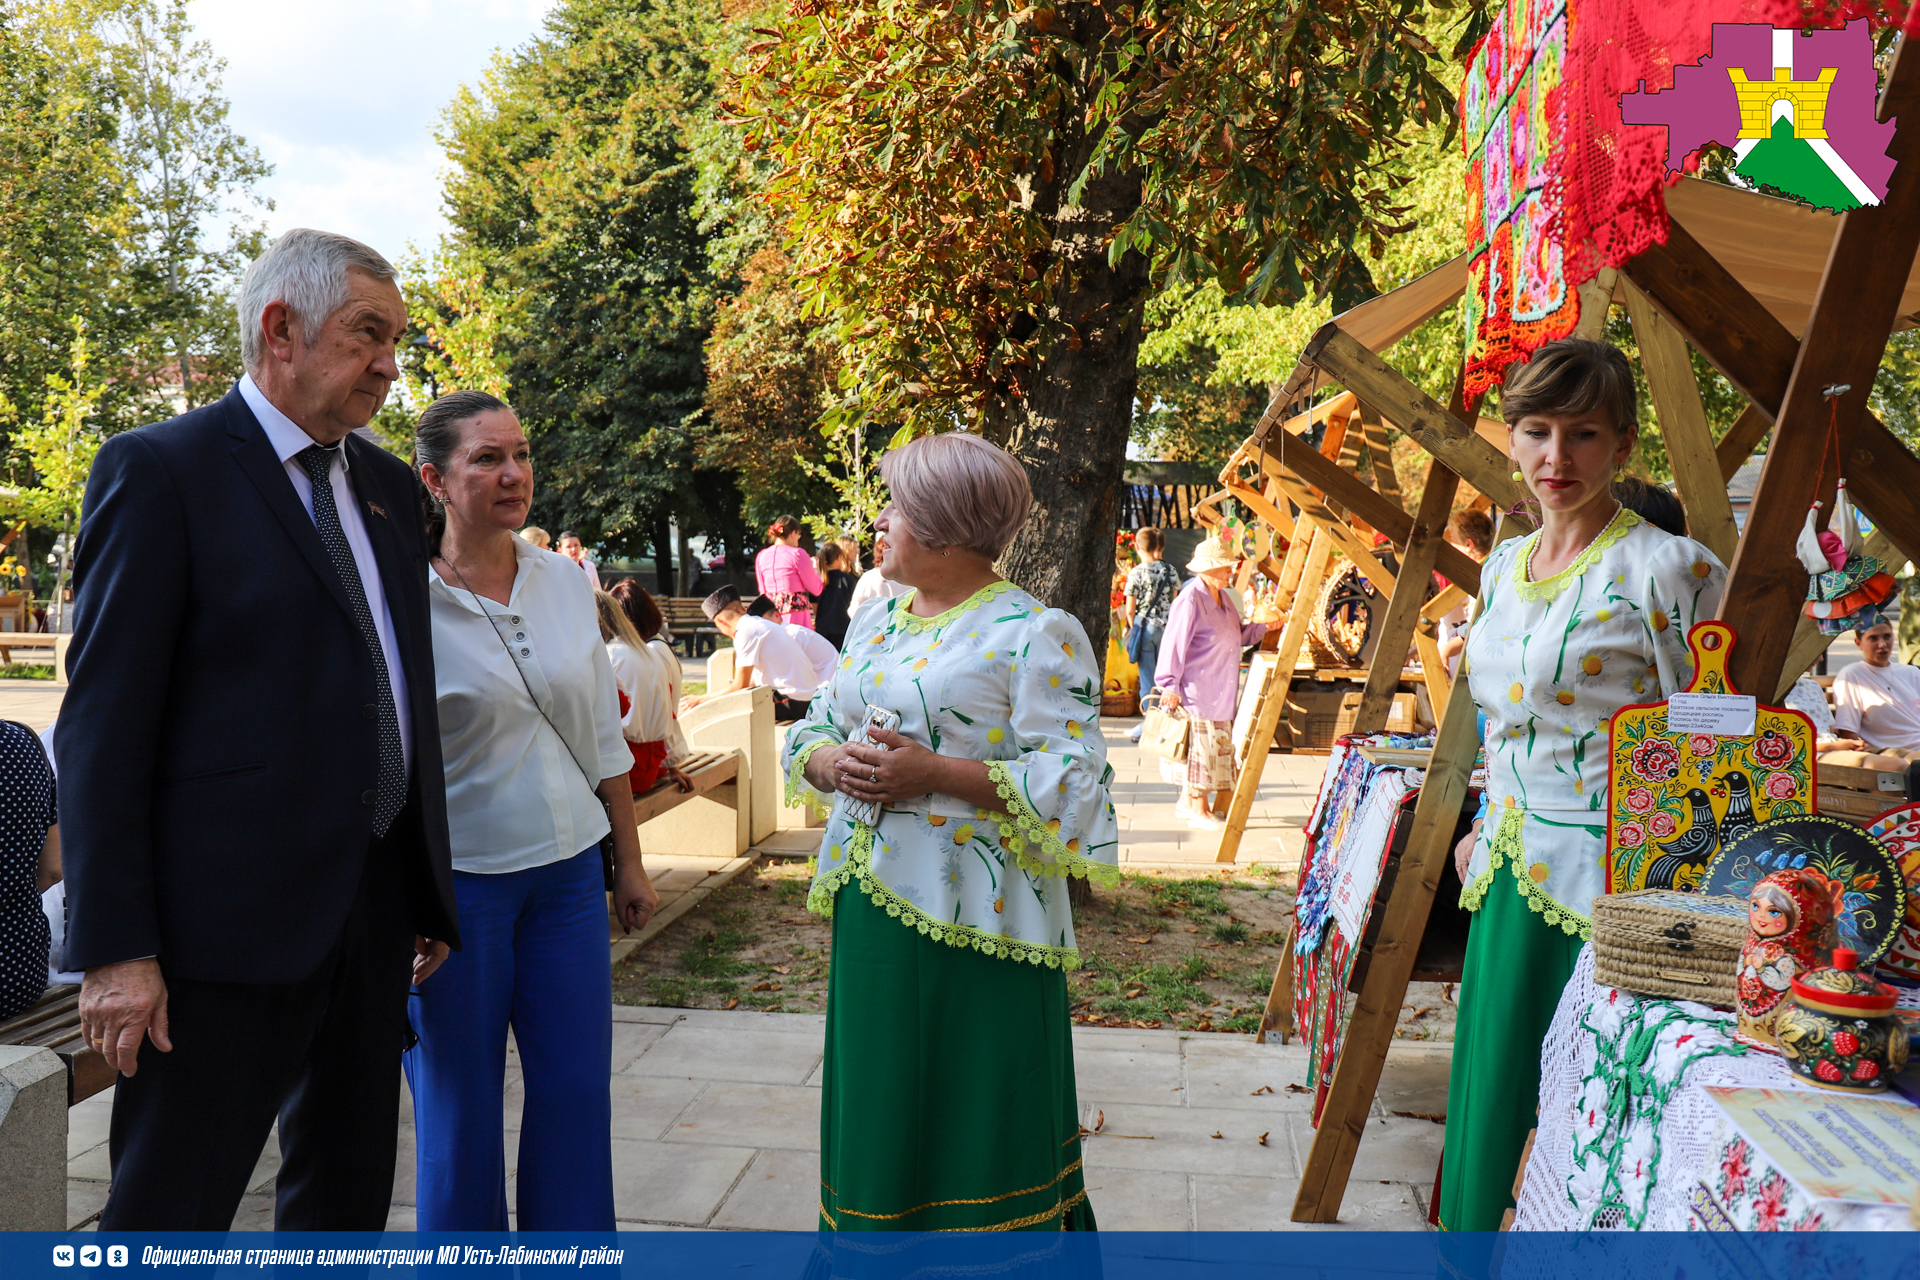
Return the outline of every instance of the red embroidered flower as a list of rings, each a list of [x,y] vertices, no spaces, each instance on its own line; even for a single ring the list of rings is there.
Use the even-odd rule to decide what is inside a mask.
[[[1618,833],[1620,844],[1627,848],[1636,848],[1642,846],[1646,840],[1646,831],[1639,823],[1629,822],[1620,827]]]
[[[1787,1184],[1784,1175],[1777,1171],[1770,1172],[1758,1190],[1755,1203],[1756,1230],[1777,1231],[1786,1215],[1785,1198],[1787,1191]]]
[[[1652,836],[1656,838],[1668,838],[1675,834],[1677,827],[1677,823],[1671,814],[1662,812],[1656,814],[1650,819],[1649,826]]]
[[[1632,768],[1637,776],[1650,781],[1666,781],[1678,776],[1680,761],[1679,753],[1673,745],[1663,740],[1653,739],[1644,742],[1633,750],[1631,757]]]
[[[1770,730],[1764,732],[1751,748],[1754,758],[1764,765],[1776,769],[1788,763],[1794,755],[1792,742],[1776,730]]]
[[[1721,1170],[1723,1177],[1721,1196],[1723,1203],[1731,1203],[1733,1199],[1744,1194],[1751,1171],[1749,1155],[1751,1149],[1746,1139],[1737,1137],[1726,1148],[1721,1161]]]
[[[1644,814],[1650,811],[1654,804],[1654,796],[1652,791],[1645,787],[1635,787],[1628,791],[1625,800],[1626,807],[1632,812],[1638,814]]]
[[[1860,1043],[1857,1037],[1851,1032],[1843,1030],[1834,1034],[1833,1045],[1837,1052],[1844,1056],[1853,1056],[1859,1049]]]
[[[1693,756],[1701,758],[1711,756],[1717,751],[1717,739],[1711,735],[1705,734],[1694,734],[1689,737],[1688,742],[1689,748]]]
[[[1795,780],[1790,774],[1783,772],[1774,772],[1767,777],[1764,784],[1765,794],[1775,799],[1787,799],[1796,795],[1797,785]]]

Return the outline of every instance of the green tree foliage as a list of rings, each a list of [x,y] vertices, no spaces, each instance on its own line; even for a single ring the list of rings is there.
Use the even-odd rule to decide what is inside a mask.
[[[705,399],[704,355],[716,294],[695,209],[698,171],[689,149],[689,134],[709,115],[710,71],[706,49],[720,12],[709,0],[567,0],[548,14],[542,36],[497,62],[476,91],[463,91],[448,109],[440,139],[454,164],[444,193],[455,236],[443,253],[484,275],[487,290],[515,299],[498,330],[506,377],[535,447],[540,469],[533,519],[550,527],[576,528],[616,554],[638,554],[660,540],[672,515],[686,528],[739,531],[731,479],[696,470],[695,422]],[[453,326],[469,311],[460,298],[440,290],[439,321]]]
[[[1032,8],[995,0],[928,6],[901,0],[797,1],[747,49],[734,108],[750,147],[773,158],[767,194],[785,221],[788,245],[811,306],[838,325],[851,414],[899,428],[898,437],[974,421],[1028,464],[1036,512],[1002,561],[1003,572],[1082,619],[1097,647],[1105,642],[1110,526],[1123,449],[1134,412],[1143,304],[1159,284],[1217,285],[1224,298],[1290,304],[1320,294],[1345,307],[1375,289],[1367,263],[1403,225],[1396,178],[1379,167],[1407,129],[1451,118],[1453,97],[1436,73],[1421,0],[1364,0],[1336,6],[1255,4],[1240,0],[1089,0]]]
[[[34,492],[84,484],[85,472],[53,459],[44,432],[30,449],[18,432],[71,415],[71,397],[85,391],[87,433],[106,435],[169,416],[179,401],[200,401],[239,371],[229,302],[235,274],[258,245],[258,231],[234,212],[249,204],[251,185],[268,172],[255,152],[227,128],[219,61],[190,35],[183,0],[0,0],[0,400],[11,408],[0,420],[0,478],[28,495],[29,538],[66,527],[42,513]],[[75,325],[84,333],[86,382],[79,371]],[[39,569],[45,559],[15,541],[21,559]]]

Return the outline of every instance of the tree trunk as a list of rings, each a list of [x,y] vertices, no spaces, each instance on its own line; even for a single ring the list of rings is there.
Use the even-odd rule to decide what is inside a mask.
[[[1148,279],[1147,261],[1130,251],[1115,268],[1107,263],[1107,234],[1139,204],[1140,186],[1134,175],[1106,175],[1087,184],[1083,205],[1060,210],[1055,249],[1069,260],[1065,281],[1055,303],[1056,336],[1020,415],[1016,414],[1006,447],[1026,465],[1035,500],[1029,519],[1001,559],[1000,571],[1046,604],[1074,614],[1086,629],[1097,669],[1107,652],[1117,496],[1134,409],[1143,308]]]
[[[655,520],[652,534],[656,569],[656,595],[661,598],[672,597],[674,588],[674,558],[672,553],[671,536],[668,518],[661,517]]]

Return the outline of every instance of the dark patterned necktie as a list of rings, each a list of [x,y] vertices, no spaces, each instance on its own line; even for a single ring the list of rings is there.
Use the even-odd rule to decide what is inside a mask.
[[[373,834],[382,837],[404,804],[407,784],[401,737],[387,664],[359,571],[341,525],[331,481],[331,468],[339,449],[313,445],[297,455],[312,484],[312,513],[317,530],[348,596],[357,626],[370,652],[375,670],[379,776],[374,805]]]

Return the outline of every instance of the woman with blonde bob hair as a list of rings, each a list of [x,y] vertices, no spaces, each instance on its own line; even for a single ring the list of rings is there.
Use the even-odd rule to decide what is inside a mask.
[[[789,804],[804,796],[833,802],[808,906],[834,919],[822,1109],[821,1225],[827,1230],[1091,1229],[1095,1222],[1083,1186],[1065,970],[1079,965],[1064,877],[1116,878],[1117,827],[1098,716],[1101,678],[1082,625],[999,577],[993,564],[1024,522],[1032,499],[1024,470],[1012,456],[973,434],[953,433],[919,439],[885,455],[880,466],[893,498],[875,524],[884,537],[883,572],[910,592],[866,601],[852,615],[841,665],[785,744]],[[898,724],[860,739],[871,708],[894,714]]]

